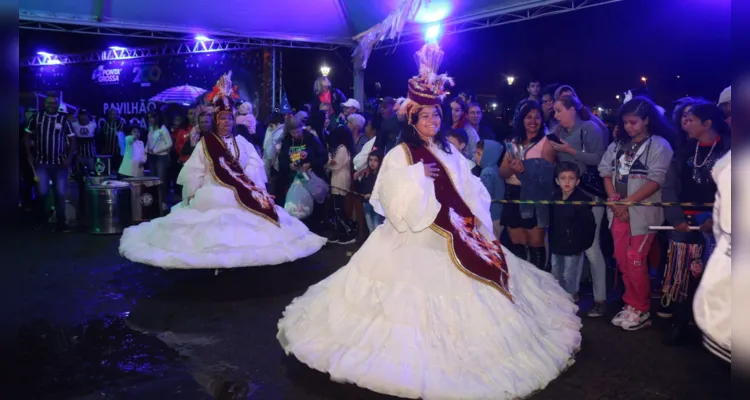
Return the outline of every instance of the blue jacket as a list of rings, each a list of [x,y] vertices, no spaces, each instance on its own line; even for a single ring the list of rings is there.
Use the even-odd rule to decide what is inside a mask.
[[[484,140],[484,147],[482,157],[479,163],[481,168],[480,179],[487,189],[492,200],[497,200],[504,199],[505,194],[505,183],[499,174],[499,162],[502,158],[505,149],[501,143],[493,140]],[[491,217],[493,221],[501,220],[502,210],[502,203],[492,202],[490,208]]]

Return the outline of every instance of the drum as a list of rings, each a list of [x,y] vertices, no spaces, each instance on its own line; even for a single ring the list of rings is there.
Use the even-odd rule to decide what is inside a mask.
[[[131,195],[132,189],[130,185],[126,183],[117,181],[107,181],[100,185],[89,185],[86,190],[88,210],[89,232],[93,234],[117,234],[122,233],[124,229],[132,223],[132,216]]]
[[[134,222],[150,221],[163,215],[161,205],[163,201],[161,197],[159,188],[162,183],[158,177],[143,176],[145,177],[134,177],[126,178],[122,181],[129,183],[132,187],[132,214]]]
[[[94,169],[95,173],[99,176],[109,176],[117,173],[117,171],[113,171],[111,163],[112,155],[99,155],[95,158]]]

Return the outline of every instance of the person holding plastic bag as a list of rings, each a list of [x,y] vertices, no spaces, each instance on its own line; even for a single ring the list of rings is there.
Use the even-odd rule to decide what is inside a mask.
[[[356,239],[356,231],[351,220],[345,210],[345,196],[351,192],[352,180],[352,156],[354,153],[354,143],[352,133],[348,127],[341,125],[334,129],[329,138],[329,144],[330,158],[326,167],[331,171],[331,181],[334,211],[334,223],[335,234],[330,243],[347,244],[353,243]]]
[[[304,130],[304,125],[297,117],[288,117],[284,124],[284,135],[278,155],[279,177],[277,184],[277,193],[284,197],[282,204],[286,206],[289,201],[297,201],[298,195],[290,196],[289,191],[299,172],[312,172],[319,177],[325,176],[325,168],[328,158],[325,149],[314,135]],[[323,218],[322,214],[323,208],[319,205],[313,205],[313,209],[310,215],[303,220],[307,226],[314,230],[322,226]]]
[[[166,216],[125,229],[120,242],[120,254],[132,261],[165,268],[197,269],[204,268],[210,269],[273,265],[290,262],[316,253],[328,240],[313,233],[300,221],[275,204],[273,197],[266,190],[267,181],[263,161],[252,144],[244,138],[234,134],[235,123],[233,105],[236,93],[231,81],[231,73],[222,77],[207,98],[212,104],[212,131],[201,138],[190,157],[181,170],[176,183],[183,186],[182,201]]]

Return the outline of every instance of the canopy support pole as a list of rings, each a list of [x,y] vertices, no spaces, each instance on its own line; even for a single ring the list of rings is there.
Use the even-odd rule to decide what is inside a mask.
[[[272,47],[271,50],[271,108],[273,111],[277,106],[276,92],[277,84],[276,74],[277,66],[277,62],[276,55],[277,51],[275,47]]]
[[[279,70],[278,75],[278,96],[279,106],[280,108],[283,101],[284,95],[283,78],[283,52],[279,48],[278,53],[278,66]]]
[[[353,87],[354,99],[357,100],[362,108],[359,112],[364,112],[365,97],[364,84],[364,73],[365,71],[360,60],[358,58],[360,57],[355,57],[353,61],[354,61],[354,72]]]

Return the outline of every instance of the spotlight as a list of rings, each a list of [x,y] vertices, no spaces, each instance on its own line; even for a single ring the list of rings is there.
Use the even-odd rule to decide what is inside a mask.
[[[44,57],[52,57],[53,55],[53,54],[43,51],[38,51],[37,54]]]
[[[115,46],[110,46],[109,49],[115,51],[123,51],[127,49],[125,47]]]
[[[437,42],[439,38],[441,31],[441,26],[438,24],[430,26],[426,29],[425,34],[425,41],[428,42]]]
[[[322,75],[322,76],[326,77],[329,75],[331,68],[327,66],[324,65],[320,67],[320,71]]]
[[[515,77],[513,76],[507,76],[506,80],[507,80],[508,85],[513,85],[514,81],[515,81]]]
[[[211,39],[203,35],[197,35],[196,37],[195,35],[195,40],[201,42],[210,41]]]

